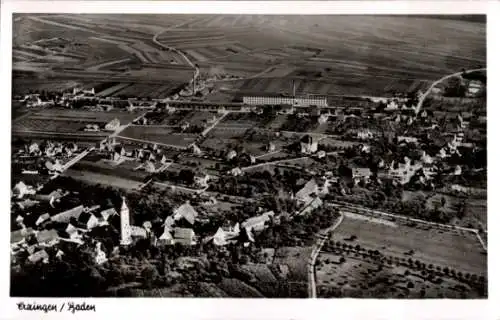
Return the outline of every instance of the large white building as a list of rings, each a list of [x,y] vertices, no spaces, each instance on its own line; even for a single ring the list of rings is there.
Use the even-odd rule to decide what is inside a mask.
[[[244,96],[243,99],[243,103],[249,105],[288,105],[308,107],[311,106],[324,107],[328,106],[326,98],[316,97],[295,97],[263,96]]]

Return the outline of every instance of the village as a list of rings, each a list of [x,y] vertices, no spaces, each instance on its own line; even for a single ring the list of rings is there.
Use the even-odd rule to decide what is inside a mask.
[[[122,264],[133,249],[147,242],[148,252],[183,247],[198,252],[190,257],[195,261],[206,254],[207,246],[221,252],[245,251],[250,258],[232,260],[238,264],[263,263],[262,253],[269,249],[277,250],[276,240],[288,245],[313,244],[318,231],[325,229],[347,210],[343,203],[364,208],[363,215],[380,218],[379,210],[397,213],[398,219],[413,219],[474,230],[485,247],[481,235],[486,231],[481,217],[467,213],[469,197],[482,197],[486,174],[485,113],[475,106],[481,98],[475,97],[482,88],[473,81],[465,81],[469,96],[453,102],[461,107],[455,112],[441,110],[450,98],[443,98],[438,88],[430,90],[432,97],[423,103],[422,92],[414,96],[345,100],[339,105],[331,105],[326,98],[277,97],[243,97],[243,103],[220,104],[172,100],[151,101],[99,99],[93,90],[76,90],[58,97],[48,94],[53,99],[49,103],[38,95],[28,95],[21,101],[43,122],[44,112],[54,112],[61,123],[68,120],[67,112],[84,112],[89,121],[76,120],[75,130],[62,140],[48,128],[46,139],[36,139],[22,134],[12,145],[13,181],[11,213],[11,250],[14,264],[48,265],[65,259],[66,251],[84,250],[90,254],[91,265],[104,267],[119,259]],[[168,206],[159,205],[159,199],[146,210],[138,199],[161,193],[169,197]],[[104,193],[99,204],[83,195],[93,186]],[[95,123],[101,113],[107,120]],[[298,220],[304,230],[294,230]],[[358,217],[360,208],[349,217]],[[131,206],[128,197],[135,198]]]

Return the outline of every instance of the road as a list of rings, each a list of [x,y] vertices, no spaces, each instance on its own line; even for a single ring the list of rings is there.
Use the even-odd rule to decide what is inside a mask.
[[[86,156],[92,151],[96,148],[93,147],[91,148],[86,150],[76,156],[62,166],[62,171],[55,174],[50,178],[51,180],[56,178],[59,176],[76,163]]]
[[[284,159],[267,162],[249,166],[247,167],[239,168],[243,171],[257,168],[268,165],[273,165],[278,164],[282,162],[286,162],[291,161],[300,160],[309,158],[309,156],[303,156],[305,157],[292,158],[288,159]]]
[[[214,123],[205,129],[201,134],[204,138],[221,120],[222,120],[231,112],[225,112],[221,117],[217,119]]]
[[[167,184],[155,181],[154,184],[164,187],[181,190],[183,191],[192,192],[200,194],[204,192],[208,189],[208,186],[204,188],[200,189],[196,189],[185,187],[169,184]]]
[[[433,82],[426,92],[421,96],[415,110],[415,111],[417,115],[420,111],[422,107],[423,103],[427,97],[431,92],[433,88],[441,82],[448,79],[454,77],[459,76],[463,73],[462,72],[459,72],[448,75],[447,75]],[[474,69],[466,70],[466,72],[484,71],[487,69],[485,68],[480,68],[478,69]]]
[[[134,138],[117,135],[115,137],[126,140],[144,143],[149,144],[155,144],[159,146],[163,146],[171,148],[183,150],[188,149],[189,146],[184,147],[182,146],[176,145],[172,145],[163,143],[150,140],[136,139]]]
[[[317,242],[315,245],[311,254],[310,261],[308,267],[308,290],[310,298],[315,298],[317,297],[315,277],[315,266],[316,260],[324,244],[328,238],[329,233],[333,232],[342,222],[344,218],[343,214],[340,210],[340,215],[335,224],[324,230],[319,233]]]
[[[395,218],[414,222],[422,224],[430,225],[434,227],[439,227],[452,230],[452,229],[475,233],[479,230],[476,229],[457,226],[445,224],[436,223],[414,218],[410,218],[405,216],[384,212],[377,210],[364,207],[358,205],[354,205],[350,203],[339,201],[330,201],[329,204],[340,209],[349,209],[359,213],[365,213],[387,217]]]
[[[159,41],[158,42],[158,37],[162,34],[170,30],[172,30],[190,22],[191,21],[188,21],[162,30],[156,34],[154,36],[152,40],[154,43],[163,48],[169,51],[175,52],[176,53],[183,57],[183,58],[195,71],[194,78],[195,82],[200,73],[199,68],[181,51],[173,47],[167,45]],[[191,80],[190,84],[191,84],[193,80]],[[194,91],[193,94],[194,96]]]

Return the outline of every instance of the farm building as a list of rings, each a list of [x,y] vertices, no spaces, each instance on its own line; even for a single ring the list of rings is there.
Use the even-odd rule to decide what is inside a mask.
[[[319,192],[319,187],[315,180],[313,179],[312,179],[306,183],[303,188],[298,191],[295,196],[295,197],[298,203],[299,202],[308,203],[312,201],[314,196],[316,196]]]
[[[194,224],[195,220],[198,215],[198,212],[191,206],[189,202],[186,202],[175,210],[173,215],[174,219],[175,220],[179,220],[183,218],[191,224]]]
[[[120,125],[120,121],[116,118],[114,119],[105,125],[105,130],[110,131],[115,131]]]
[[[300,141],[301,151],[302,153],[309,154],[314,153],[317,151],[318,147],[318,139],[309,135],[305,135]]]
[[[273,211],[270,211],[266,212],[261,215],[250,218],[244,221],[241,225],[241,227],[248,230],[257,231],[261,231],[265,229],[265,226],[266,222],[270,221],[272,216],[274,216],[274,212]]]
[[[482,84],[480,81],[476,80],[473,80],[469,82],[468,89],[467,91],[468,95],[474,95],[478,93],[481,89],[482,88]]]
[[[326,98],[314,97],[282,97],[276,96],[272,97],[258,96],[243,96],[243,103],[249,105],[288,105],[308,107],[311,106],[328,107],[327,100]]]

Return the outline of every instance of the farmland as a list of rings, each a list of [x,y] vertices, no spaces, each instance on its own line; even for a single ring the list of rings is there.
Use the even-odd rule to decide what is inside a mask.
[[[141,141],[145,143],[155,143],[176,148],[186,148],[196,140],[197,135],[193,134],[188,134],[172,133],[172,129],[165,127],[143,126],[130,126],[123,130],[118,137],[126,140]]]
[[[291,79],[295,79],[298,94],[345,95],[387,95],[395,92],[414,91],[434,79],[457,70],[486,64],[485,24],[428,18],[409,18],[401,16],[371,17],[336,16],[334,20],[329,16],[308,16],[198,15],[171,16],[158,18],[141,15],[118,16],[114,15],[22,15],[14,21],[14,70],[27,70],[53,82],[63,78],[78,81],[87,77],[100,81],[112,78],[127,77],[132,86],[123,89],[122,95],[139,94],[143,97],[163,97],[169,95],[168,91],[190,80],[194,71],[179,53],[161,48],[151,40],[157,34],[159,42],[181,51],[205,73],[209,74],[216,68],[218,73],[244,78],[216,83],[213,96],[223,91],[234,95],[290,92]],[[144,87],[156,80],[158,87]],[[449,40],[446,44],[441,41],[442,36]]]
[[[362,258],[362,254],[357,253],[341,254],[339,250],[335,253],[328,251],[320,254],[318,261],[320,266],[317,270],[318,287],[319,297],[339,296],[357,298],[448,298],[481,297],[484,293],[476,291],[473,286],[448,276],[442,275],[441,272],[435,272],[441,277],[429,277],[427,272],[419,272],[401,263],[389,263],[388,260],[383,261],[367,258]],[[342,256],[345,262],[335,262]]]
[[[392,225],[377,223],[358,219],[347,216],[335,232],[332,239],[339,242],[354,235],[358,238],[354,243],[368,248],[399,257],[405,257],[406,253],[413,251],[412,259],[417,259],[423,262],[457,269],[462,271],[484,275],[486,263],[486,256],[482,254],[483,250],[474,233],[458,231],[445,231],[423,226],[409,227],[399,223]]]

